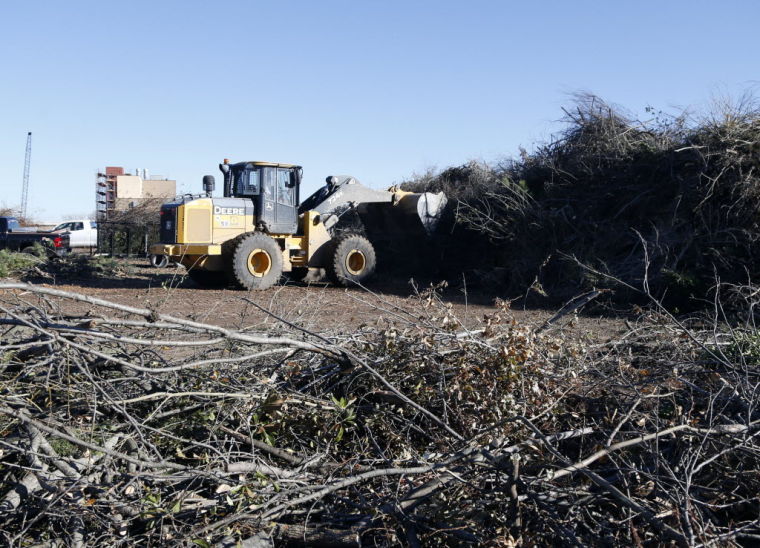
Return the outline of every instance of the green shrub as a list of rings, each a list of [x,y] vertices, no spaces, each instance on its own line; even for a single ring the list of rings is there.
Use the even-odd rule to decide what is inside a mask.
[[[43,262],[40,258],[34,255],[30,254],[14,252],[6,250],[0,250],[0,278],[11,277],[20,277],[30,272],[36,266]]]
[[[92,256],[81,254],[71,254],[56,260],[49,265],[48,271],[58,277],[73,278],[113,277],[122,273],[122,268],[118,262],[114,258],[102,256]]]
[[[39,242],[35,242],[34,244],[25,250],[25,252],[39,258],[46,258],[50,249],[49,247],[47,248]]]
[[[724,353],[734,364],[743,364],[749,367],[757,368],[760,364],[760,333],[756,330],[749,330],[745,331],[735,331],[729,343],[725,348]]]

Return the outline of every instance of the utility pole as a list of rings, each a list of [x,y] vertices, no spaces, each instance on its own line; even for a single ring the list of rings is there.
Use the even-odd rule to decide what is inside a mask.
[[[25,219],[27,212],[30,167],[32,133],[28,132],[27,136],[25,158],[22,188],[22,194],[20,212],[21,217]]]

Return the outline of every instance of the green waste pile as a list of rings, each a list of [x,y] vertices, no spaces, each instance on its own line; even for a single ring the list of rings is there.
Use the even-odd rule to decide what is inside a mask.
[[[565,111],[565,129],[546,144],[498,165],[470,164],[420,176],[405,184],[405,189],[446,191],[456,218],[444,254],[449,276],[455,277],[471,268],[498,273],[498,282],[515,296],[529,289],[561,300],[583,289],[613,285],[607,276],[618,278],[635,287],[647,287],[654,293],[678,302],[703,295],[718,279],[728,282],[744,283],[760,274],[760,110],[752,99],[716,108],[713,114],[697,118],[686,114],[670,116],[652,111],[652,120],[636,121],[594,96],[582,96],[574,107]]]

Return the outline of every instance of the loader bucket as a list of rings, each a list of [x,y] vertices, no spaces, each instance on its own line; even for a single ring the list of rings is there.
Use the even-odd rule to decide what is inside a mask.
[[[446,196],[442,193],[414,193],[398,192],[396,202],[372,203],[359,204],[358,211],[363,224],[370,237],[375,239],[432,237],[439,225],[447,202]]]
[[[409,220],[414,222],[419,221],[428,236],[432,236],[435,232],[441,219],[447,200],[446,196],[442,193],[412,193],[402,196],[395,207],[400,209]]]

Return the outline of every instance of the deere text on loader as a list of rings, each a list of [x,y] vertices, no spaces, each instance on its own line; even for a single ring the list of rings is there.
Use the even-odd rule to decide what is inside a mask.
[[[311,270],[324,269],[331,282],[341,285],[362,282],[374,272],[377,258],[371,238],[420,238],[421,243],[436,230],[447,199],[443,194],[405,192],[393,187],[385,192],[367,188],[351,176],[330,176],[323,187],[304,200],[300,200],[302,168],[296,165],[253,161],[234,163],[225,160],[220,166],[224,179],[224,198],[210,197],[215,185],[214,177],[208,175],[203,178],[205,195],[180,197],[162,206],[160,213],[160,242],[151,246],[150,253],[164,256],[187,267],[189,277],[201,286],[220,287],[230,284],[249,289],[265,289],[279,282],[283,273],[289,273],[291,278],[303,278]],[[342,216],[350,211],[357,213],[364,228],[362,233],[335,230]]]

